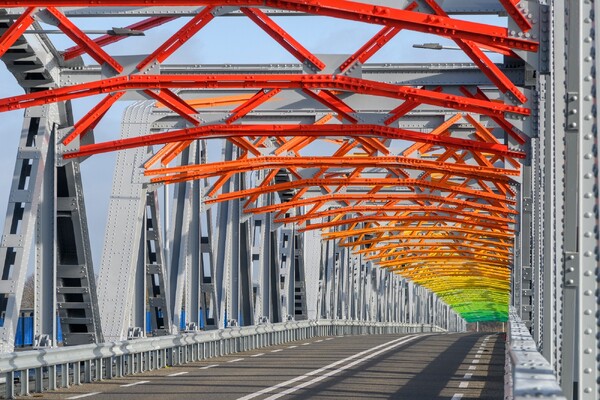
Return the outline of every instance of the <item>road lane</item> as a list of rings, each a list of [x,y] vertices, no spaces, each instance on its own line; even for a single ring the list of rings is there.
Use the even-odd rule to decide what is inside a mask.
[[[73,387],[50,393],[44,393],[44,399],[65,399],[83,395],[92,400],[123,399],[181,399],[234,400],[242,398],[253,399],[411,399],[503,399],[504,342],[498,335],[480,334],[433,334],[429,335],[376,335],[327,338],[328,340],[314,339],[215,358],[183,366],[152,371],[142,374]]]

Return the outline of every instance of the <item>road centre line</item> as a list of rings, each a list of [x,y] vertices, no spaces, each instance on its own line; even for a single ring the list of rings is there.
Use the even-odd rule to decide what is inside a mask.
[[[237,359],[232,360],[226,362],[228,363],[233,363],[244,360],[244,358],[239,358]]]
[[[283,349],[275,349],[277,350],[272,350],[271,353],[275,353],[283,351]]]
[[[249,356],[251,357],[259,357],[265,354],[266,353],[259,353],[257,354]]]
[[[88,397],[102,393],[103,392],[90,392],[92,393],[88,393],[74,396],[66,398],[67,400],[71,400],[83,398]]]
[[[366,350],[353,355],[341,360],[339,360],[326,366],[310,372],[304,375],[299,376],[273,386],[258,391],[239,398],[238,400],[249,400],[267,393],[271,392],[299,381],[308,377],[313,376],[348,361],[366,354],[370,352],[397,342],[411,338],[415,338],[414,334],[409,336],[403,337]],[[307,345],[311,343],[306,343],[302,345]]]
[[[457,393],[450,399],[453,400],[458,400],[463,399],[461,398],[465,395],[461,393]]]
[[[476,370],[476,366],[472,365],[471,367],[470,365],[468,369],[471,370]]]
[[[219,364],[213,364],[215,365],[210,365],[199,368],[201,369],[208,369],[219,366]]]
[[[267,398],[264,400],[274,400],[295,392],[298,390],[316,383],[365,361],[416,339],[418,336],[406,337],[405,340],[395,343],[385,347],[385,344],[372,349],[382,348],[380,350],[370,353],[366,351],[368,354],[348,364],[346,364],[336,369],[331,370],[324,374],[316,377],[309,381],[306,381]],[[308,377],[307,373],[304,377]],[[356,355],[352,358],[357,358]]]
[[[303,343],[302,345],[304,346],[312,344],[310,343]]]
[[[130,387],[147,383],[151,382],[149,381],[145,380],[147,381],[140,381],[128,384],[122,385],[119,386],[123,387]]]
[[[463,378],[464,379],[471,379],[473,374],[471,373],[466,373]]]
[[[460,382],[459,387],[460,388],[467,388],[469,384],[468,382]]]
[[[288,349],[292,349],[297,347],[299,346],[293,345],[291,346],[289,346]]]

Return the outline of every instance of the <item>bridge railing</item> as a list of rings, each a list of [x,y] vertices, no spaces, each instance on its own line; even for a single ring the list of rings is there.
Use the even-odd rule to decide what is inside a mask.
[[[509,313],[509,331],[507,337],[507,343],[505,389],[505,399],[543,399],[566,400],[552,367],[539,351],[527,327],[519,317],[513,307]]]
[[[337,320],[320,320],[318,321],[291,321],[283,323],[238,327],[209,331],[204,331],[115,342],[24,351],[0,355],[0,374],[5,377],[5,398],[10,399],[15,398],[17,386],[20,395],[25,396],[33,392],[37,393],[62,387],[139,373],[169,366],[173,366],[248,350],[321,336],[437,332],[445,332],[441,328],[432,325],[365,322]]]

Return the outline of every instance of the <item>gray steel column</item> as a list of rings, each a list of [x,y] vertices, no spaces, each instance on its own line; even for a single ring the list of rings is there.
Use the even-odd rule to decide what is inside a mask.
[[[563,349],[563,386],[568,386],[572,375],[573,387],[572,397],[580,400],[595,399],[600,395],[598,381],[598,234],[599,227],[598,202],[597,106],[598,90],[595,78],[599,65],[596,37],[599,23],[594,19],[600,10],[599,4],[588,1],[582,2],[573,0],[567,3],[567,39],[566,114],[567,157],[566,162],[566,196],[565,247],[566,262],[565,279],[565,324],[572,321],[568,315],[572,310],[572,306],[567,309],[567,302],[575,299],[574,325],[565,325],[565,330],[574,327],[574,338],[566,337]],[[576,175],[575,186],[568,179]],[[573,351],[573,355],[566,353]]]
[[[132,322],[141,328],[145,320],[145,300],[137,308],[137,321],[130,321],[129,312],[136,309],[135,297],[145,299],[146,293],[139,286],[145,282],[145,272],[143,254],[142,234],[144,223],[144,212],[146,205],[146,200],[142,167],[148,156],[148,149],[140,148],[118,152],[117,157],[108,214],[98,286],[99,302],[104,337],[108,342],[124,339]],[[150,131],[151,122],[149,109],[154,108],[154,102],[149,101],[137,103],[127,108],[124,114],[122,126],[122,138],[140,136]],[[136,276],[138,276],[138,289],[136,293]],[[142,266],[140,271],[138,263]]]

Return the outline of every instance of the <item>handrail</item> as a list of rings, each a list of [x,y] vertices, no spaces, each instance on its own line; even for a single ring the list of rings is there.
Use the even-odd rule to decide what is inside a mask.
[[[509,312],[509,332],[507,338],[507,358],[506,362],[508,383],[506,387],[505,399],[513,399],[517,400],[534,398],[541,399],[566,400],[556,376],[553,368],[538,350],[537,346],[525,324],[517,314],[512,306]]]
[[[446,332],[437,326],[425,324],[413,324],[366,322],[342,320],[313,320],[309,321],[291,321],[280,323],[228,328],[224,329],[112,342],[16,352],[0,355],[0,374],[6,377],[5,383],[6,389],[4,398],[15,398],[15,377],[19,376],[20,395],[30,395],[30,371],[34,372],[34,391],[55,390],[58,386],[67,387],[71,384],[81,384],[82,372],[85,382],[107,379],[224,355],[318,336],[401,333]],[[49,376],[44,380],[44,372]],[[56,380],[60,375],[60,383]]]

